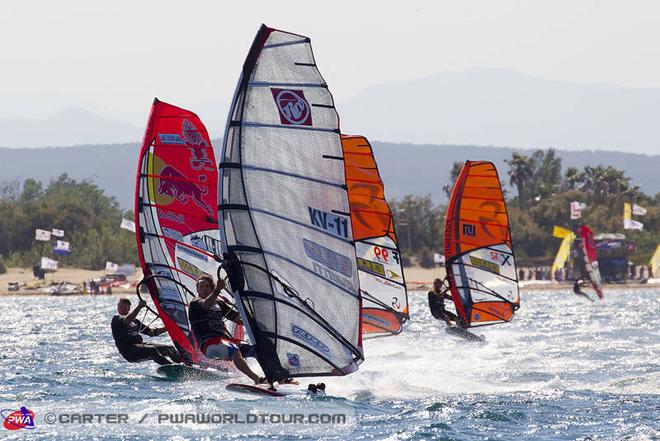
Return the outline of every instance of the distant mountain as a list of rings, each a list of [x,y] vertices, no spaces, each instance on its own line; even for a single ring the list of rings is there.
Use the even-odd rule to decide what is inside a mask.
[[[66,173],[77,180],[91,178],[111,196],[115,196],[124,208],[132,208],[139,144],[94,145],[56,148],[20,149],[0,148],[0,180],[34,178],[47,182],[53,177]],[[502,160],[510,158],[515,149],[503,147],[398,144],[381,142],[373,142],[374,150],[385,185],[387,198],[401,198],[404,194],[431,195],[436,202],[447,201],[441,186],[448,180],[452,162],[468,159],[493,161],[499,170],[501,179],[508,183],[507,167]],[[625,171],[645,193],[653,195],[660,191],[660,180],[656,178],[660,165],[660,155],[646,155],[615,152],[573,151],[559,150],[558,154],[563,160],[563,171],[569,166],[583,167],[587,165],[611,165]],[[212,144],[219,146],[220,142],[216,140]],[[532,152],[517,149],[528,154]]]
[[[566,150],[599,149],[654,154],[660,154],[660,125],[656,122],[660,111],[660,89],[634,89],[610,85],[573,83],[552,81],[504,69],[471,69],[463,71],[442,73],[418,80],[377,85],[365,89],[352,100],[338,103],[343,133],[363,133],[371,138],[399,142],[474,145],[496,145],[523,148],[541,148],[554,147]]]
[[[93,144],[101,142],[113,143],[139,141],[143,134],[143,130],[129,124],[100,116],[81,108],[67,108],[50,117],[41,119],[17,118],[0,118],[0,146],[7,147],[62,146]]]

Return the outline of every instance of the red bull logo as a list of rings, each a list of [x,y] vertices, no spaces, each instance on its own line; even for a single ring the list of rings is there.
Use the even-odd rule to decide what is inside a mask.
[[[306,99],[302,90],[295,90],[271,88],[272,94],[279,112],[281,124],[288,125],[295,125],[312,126],[312,120],[310,106]]]
[[[157,191],[160,195],[166,195],[175,199],[186,206],[191,199],[198,206],[205,210],[210,215],[214,215],[210,206],[204,202],[203,198],[208,192],[208,186],[201,187],[194,183],[190,182],[188,178],[171,165],[167,165],[160,171],[160,184]]]
[[[33,429],[36,427],[34,421],[34,412],[22,406],[19,410],[5,409],[1,410],[0,414],[4,420],[3,427],[8,430]]]
[[[184,119],[182,123],[182,134],[186,144],[194,146],[207,146],[208,144],[202,135],[193,123],[186,119]]]
[[[190,165],[193,170],[200,171],[215,171],[215,165],[213,161],[208,157],[208,153],[206,149],[202,148],[194,147],[188,147],[191,152],[191,156],[189,160]]]

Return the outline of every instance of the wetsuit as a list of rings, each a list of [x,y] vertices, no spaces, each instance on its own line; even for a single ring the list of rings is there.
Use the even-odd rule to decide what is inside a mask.
[[[152,343],[144,343],[140,334],[151,335],[152,330],[144,325],[137,319],[127,325],[124,321],[122,316],[116,315],[112,318],[111,326],[113,337],[117,348],[124,359],[130,362],[139,362],[148,360],[152,360],[161,365],[181,362],[183,360],[174,347],[167,345]],[[172,360],[165,358],[169,356]]]
[[[239,313],[225,302],[221,300],[208,309],[204,309],[203,304],[204,299],[200,298],[196,298],[190,302],[188,309],[188,314],[192,331],[197,341],[202,352],[209,358],[225,360],[231,359],[236,350],[240,350],[244,357],[254,356],[254,350],[252,346],[246,345],[242,345],[238,346],[231,341],[230,336],[225,326],[224,320],[234,321],[238,319]]]
[[[429,307],[434,318],[439,320],[443,320],[448,319],[456,323],[457,323],[457,319],[456,315],[451,312],[446,311],[444,303],[445,299],[451,300],[451,297],[447,294],[444,293],[439,295],[433,291],[429,291],[428,294]]]
[[[581,291],[580,286],[580,280],[582,279],[577,279],[574,284],[573,286],[573,290],[576,295],[584,297],[593,302],[594,300],[589,296],[585,293]]]

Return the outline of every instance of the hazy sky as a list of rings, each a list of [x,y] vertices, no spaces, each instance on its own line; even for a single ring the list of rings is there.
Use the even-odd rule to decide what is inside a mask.
[[[660,1],[464,1],[300,1],[206,1],[76,0],[0,2],[0,60],[0,117],[45,117],[67,106],[78,106],[143,127],[146,121],[148,108],[154,96],[198,111],[211,127],[223,124],[242,63],[260,23],[310,36],[320,69],[340,105],[369,85],[424,77],[439,72],[477,67],[502,67],[551,79],[591,83],[608,83],[633,87],[660,87]]]

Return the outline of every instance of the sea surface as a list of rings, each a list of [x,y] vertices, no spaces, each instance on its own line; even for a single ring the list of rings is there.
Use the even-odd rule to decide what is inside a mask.
[[[0,405],[5,415],[24,406],[35,414],[35,428],[10,431],[0,425],[0,439],[268,439],[409,440],[433,439],[456,440],[660,440],[660,289],[630,290],[615,287],[607,290],[605,300],[591,303],[561,291],[522,292],[522,307],[511,324],[481,328],[475,332],[485,336],[488,344],[471,344],[450,337],[428,311],[425,292],[410,293],[412,318],[400,336],[365,341],[366,360],[357,372],[347,376],[308,380],[326,382],[328,395],[320,399],[301,396],[282,398],[255,397],[226,391],[226,380],[170,382],[154,379],[155,364],[126,364],[115,350],[109,325],[118,297],[0,297]],[[81,414],[93,415],[94,421],[83,423]],[[128,418],[128,423],[115,423],[118,418]],[[165,336],[154,340],[166,343]]]

